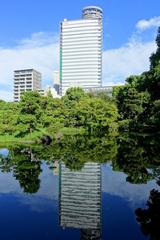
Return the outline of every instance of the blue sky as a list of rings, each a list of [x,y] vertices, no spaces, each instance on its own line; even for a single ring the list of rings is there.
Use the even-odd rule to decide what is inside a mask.
[[[22,0],[6,0],[1,2],[0,25],[0,46],[14,46],[21,39],[29,37],[32,33],[41,32],[59,32],[59,22],[65,18],[70,19],[76,19],[81,17],[81,11],[84,6],[91,5],[96,5],[102,7],[104,12],[104,49],[115,48],[119,47],[126,42],[131,35],[135,28],[135,24],[141,19],[149,19],[153,17],[159,15],[160,4],[160,0],[133,0],[135,1],[127,0],[100,0],[94,1],[81,0],[77,1],[73,0],[61,0],[57,1],[49,0]]]
[[[104,12],[104,19],[103,23],[104,29],[104,39],[103,43],[104,55],[104,59],[103,63],[104,73],[103,81],[104,85],[108,85],[122,83],[129,74],[136,74],[148,69],[149,64],[148,57],[155,50],[154,41],[158,25],[160,25],[160,0],[95,0],[91,1],[83,0],[76,1],[70,0],[66,1],[40,0],[6,0],[1,2],[0,17],[0,70],[0,97],[4,99],[11,99],[13,84],[13,71],[15,68],[28,67],[33,67],[42,72],[43,78],[43,86],[53,83],[53,71],[58,68],[58,42],[59,24],[64,18],[71,19],[77,19],[81,17],[81,12],[83,7],[89,5],[96,5],[102,7]],[[117,73],[112,67],[114,62],[117,67]],[[132,60],[127,64],[129,59]],[[136,60],[138,63],[136,67]]]

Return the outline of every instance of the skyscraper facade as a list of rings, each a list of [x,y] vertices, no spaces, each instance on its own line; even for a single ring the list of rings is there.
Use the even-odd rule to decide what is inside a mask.
[[[60,75],[61,91],[61,95],[64,95],[67,89],[71,87],[80,87],[84,88],[93,87],[100,87],[102,80],[102,19],[103,13],[101,8],[92,6],[83,9],[82,19],[70,21],[65,20],[61,23],[60,58]]]
[[[33,69],[25,69],[23,70],[18,70],[14,71],[14,102],[19,102],[20,100],[21,95],[23,92],[30,91],[40,90],[41,88],[41,73]]]

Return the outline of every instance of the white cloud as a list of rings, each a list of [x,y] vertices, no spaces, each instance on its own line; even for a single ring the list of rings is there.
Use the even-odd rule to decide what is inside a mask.
[[[128,42],[124,45],[119,48],[115,49],[111,49],[103,52],[103,84],[106,85],[115,85],[122,84],[126,81],[124,80],[131,75],[141,74],[143,72],[149,70],[149,68],[150,64],[149,59],[152,53],[155,52],[156,48],[155,39],[151,40],[147,42],[143,42],[143,31],[152,27],[156,27],[160,26],[160,15],[159,17],[155,17],[148,20],[140,20],[136,25],[136,29],[139,31],[134,32]]]
[[[160,16],[156,16],[158,17],[154,17],[147,20],[145,19],[141,20],[137,23],[136,28],[141,31],[143,31],[147,29],[155,27],[159,27],[160,25]]]
[[[13,87],[13,71],[17,69],[34,68],[42,73],[42,76],[44,84],[48,84],[48,83],[52,84],[53,78],[53,73],[58,67],[59,46],[58,41],[57,34],[50,34],[38,33],[32,35],[31,39],[25,39],[18,43],[16,47],[12,48],[0,48],[0,98],[7,100],[12,100],[12,94],[11,94]],[[9,91],[5,91],[6,88]]]
[[[13,92],[9,90],[2,90],[1,88],[2,88],[0,83],[0,98],[0,99],[7,100],[11,100],[11,98],[13,94]]]
[[[0,99],[8,100],[12,100],[13,84],[13,72],[15,69],[32,68],[36,69],[42,73],[43,87],[49,84],[51,85],[53,81],[53,74],[54,70],[59,69],[59,42],[57,34],[49,33],[44,33],[40,32],[32,35],[31,38],[24,39],[18,43],[16,47],[12,48],[0,48]],[[125,79],[129,76],[134,74],[138,74],[149,69],[149,57],[154,50],[155,52],[155,45],[154,41],[144,43],[135,36],[129,40],[127,44],[116,49],[112,49],[104,51],[103,56],[103,85],[115,85],[124,83]]]
[[[152,189],[157,189],[158,191],[158,186],[155,181],[155,180],[150,181],[146,184],[132,184],[126,181],[126,179],[127,175],[122,172],[117,172],[112,171],[112,167],[108,164],[103,166],[102,183],[103,181],[102,190],[102,191],[110,194],[116,196],[118,196],[128,201],[130,205],[130,207],[137,207],[144,203],[148,200],[149,194]]]
[[[22,39],[19,43],[18,46],[19,44],[18,48],[26,48],[24,49],[28,48],[32,48],[35,47],[35,48],[44,46],[49,45],[51,45],[56,42],[58,43],[58,35],[56,32],[55,34],[51,33],[37,32],[39,33],[33,33],[31,37],[31,38]]]
[[[114,49],[108,50],[103,53],[103,84],[106,85],[115,85],[124,83],[126,78],[131,75],[135,74],[139,74],[149,69],[149,58],[152,52],[154,52],[156,48],[154,41],[145,43],[134,41],[133,42],[133,38],[128,44],[117,49]]]

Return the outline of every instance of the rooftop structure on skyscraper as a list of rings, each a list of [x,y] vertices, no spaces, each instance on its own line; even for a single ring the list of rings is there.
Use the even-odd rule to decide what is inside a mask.
[[[82,14],[83,19],[98,19],[102,20],[103,16],[103,10],[99,7],[93,6],[89,6],[84,8],[83,9],[83,16]]]

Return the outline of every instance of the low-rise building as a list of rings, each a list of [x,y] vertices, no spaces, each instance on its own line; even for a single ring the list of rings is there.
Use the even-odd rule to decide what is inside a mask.
[[[112,96],[113,86],[102,86],[100,87],[89,87],[84,89],[84,91],[93,93],[104,92],[109,96]]]
[[[59,98],[62,96],[58,95],[58,94],[56,90],[54,90],[56,89],[50,86],[47,86],[46,89],[40,89],[36,91],[42,96],[48,96],[49,93],[51,93],[52,97],[55,98]]]
[[[21,94],[24,92],[31,91],[35,91],[41,89],[41,73],[33,69],[24,69],[22,70],[15,70],[14,73],[14,102],[19,102],[20,100]]]

